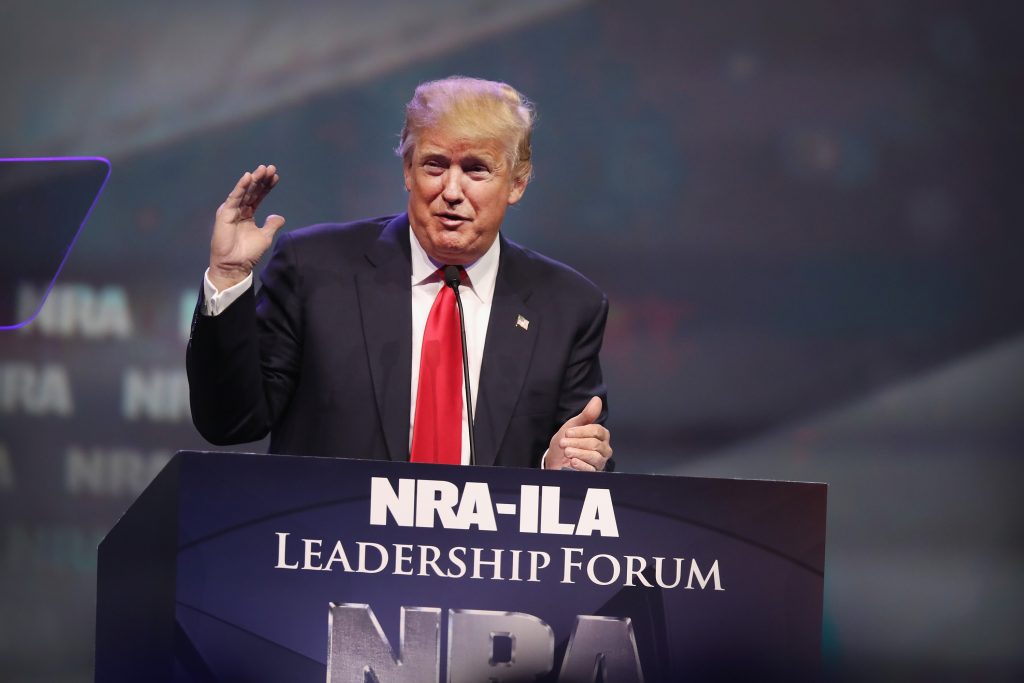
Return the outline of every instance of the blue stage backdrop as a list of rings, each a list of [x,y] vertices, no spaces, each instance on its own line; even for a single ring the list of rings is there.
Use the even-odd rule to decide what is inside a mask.
[[[1024,407],[1024,233],[1021,229],[1024,12],[1017,3],[907,0],[858,2],[590,2],[582,0],[309,2],[43,3],[14,0],[0,12],[1,156],[104,156],[112,161],[111,178],[38,318],[22,330],[0,332],[0,679],[57,683],[91,680],[97,543],[175,450],[207,447],[190,426],[183,349],[207,254],[213,212],[243,170],[268,161],[280,166],[282,181],[265,205],[293,226],[398,212],[406,201],[395,147],[404,104],[419,81],[458,73],[510,81],[537,102],[536,178],[505,224],[508,237],[574,266],[608,292],[612,304],[604,353],[616,457],[626,471],[826,481],[830,487],[824,645],[827,671],[839,678],[1011,677],[1024,671],[1021,562]],[[4,318],[30,312],[48,282],[27,277],[4,287]]]

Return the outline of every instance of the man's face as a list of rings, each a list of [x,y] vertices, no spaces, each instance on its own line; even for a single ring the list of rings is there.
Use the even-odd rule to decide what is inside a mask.
[[[503,145],[497,140],[467,140],[443,131],[428,129],[421,134],[410,157],[404,164],[405,187],[409,192],[408,210],[414,233],[427,254],[438,262],[454,265],[467,265],[482,256],[496,239],[507,207],[517,202],[525,191],[526,181],[513,181]]]

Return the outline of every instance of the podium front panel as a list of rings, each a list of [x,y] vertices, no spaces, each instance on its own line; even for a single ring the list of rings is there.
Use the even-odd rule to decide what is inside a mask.
[[[219,681],[315,681],[336,680],[372,669],[379,682],[423,680],[727,680],[738,675],[793,679],[814,678],[819,667],[823,582],[826,487],[822,484],[621,474],[595,474],[225,453],[179,453],[101,545],[96,680],[146,670],[148,680]],[[133,579],[121,589],[127,561]],[[140,621],[140,604],[152,612]]]

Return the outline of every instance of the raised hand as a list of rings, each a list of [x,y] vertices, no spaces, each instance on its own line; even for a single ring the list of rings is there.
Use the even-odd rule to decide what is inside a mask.
[[[243,174],[225,200],[217,210],[211,243],[209,276],[212,283],[219,291],[243,281],[251,272],[262,255],[270,246],[277,230],[284,225],[286,219],[273,213],[267,217],[262,227],[258,227],[255,221],[255,213],[261,202],[280,180],[275,165],[261,165],[254,170]]]
[[[600,397],[594,396],[579,414],[567,420],[551,439],[544,467],[550,469],[558,469],[569,468],[582,471],[603,471],[612,454],[609,429],[595,422],[602,412],[602,402]]]

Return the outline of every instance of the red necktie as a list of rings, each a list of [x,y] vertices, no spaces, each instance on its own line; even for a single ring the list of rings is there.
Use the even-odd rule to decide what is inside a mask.
[[[454,291],[443,284],[429,313],[426,323],[421,352],[410,461],[449,464],[461,464],[463,390],[463,365],[459,316]],[[466,272],[460,269],[464,282]]]

